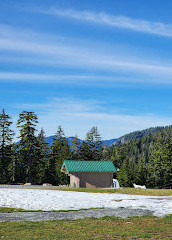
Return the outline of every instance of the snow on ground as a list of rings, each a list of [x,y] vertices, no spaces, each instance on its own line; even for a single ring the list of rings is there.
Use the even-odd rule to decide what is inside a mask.
[[[168,214],[172,214],[172,196],[168,197],[157,197],[149,196],[133,195],[119,194],[97,193],[88,193],[82,192],[64,191],[50,190],[28,189],[12,189],[0,188],[0,207],[5,207],[20,208],[28,210],[74,210],[86,208],[111,208],[128,207],[134,209],[148,209],[155,212],[155,216],[163,216]]]

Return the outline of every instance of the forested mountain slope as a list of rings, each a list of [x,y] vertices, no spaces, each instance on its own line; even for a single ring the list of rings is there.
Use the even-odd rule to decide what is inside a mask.
[[[112,147],[109,150],[109,155],[113,161],[116,167],[120,169],[118,176],[121,186],[132,186],[133,183],[144,185],[145,184],[149,187],[168,188],[172,188],[172,126],[167,127],[153,129],[149,129],[142,131],[143,136],[138,138],[139,132],[132,133],[128,137],[129,140]],[[151,134],[147,133],[153,131],[155,132]],[[131,139],[135,137],[135,139]]]
[[[148,136],[148,135],[159,132],[160,130],[167,129],[170,127],[168,126],[164,127],[153,127],[139,131],[135,131],[125,135],[121,137],[114,143],[112,143],[116,146],[118,146],[122,143],[126,143],[132,140],[144,137],[144,136]]]

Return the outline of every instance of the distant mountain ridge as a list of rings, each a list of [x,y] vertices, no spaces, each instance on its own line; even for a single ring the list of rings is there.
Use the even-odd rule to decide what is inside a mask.
[[[117,137],[116,139],[104,140],[100,141],[102,142],[102,145],[110,146],[115,143],[118,139]],[[51,147],[53,143],[53,140],[54,136],[50,136],[45,138],[47,143],[48,143],[48,147]],[[70,146],[72,145],[72,141],[73,141],[75,137],[67,137],[68,145]],[[82,144],[82,140],[78,138],[78,142],[81,144]]]
[[[142,137],[150,135],[160,131],[161,130],[171,127],[172,125],[168,126],[162,127],[159,126],[157,127],[153,127],[139,131],[135,131],[128,134],[121,136],[123,137],[117,138],[116,138],[108,140],[102,140],[102,144],[104,147],[104,145],[108,147],[111,146],[119,146],[120,144],[127,143],[135,139],[142,138]],[[45,138],[47,143],[48,143],[48,146],[51,147],[53,143],[53,140],[54,136],[50,136]],[[72,142],[75,137],[67,137],[67,140],[70,147],[72,144]],[[78,141],[81,145],[83,140],[82,140],[78,138]]]

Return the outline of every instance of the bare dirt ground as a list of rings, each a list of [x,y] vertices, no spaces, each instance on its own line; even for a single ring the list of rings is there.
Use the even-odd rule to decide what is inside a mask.
[[[153,212],[149,210],[138,209],[120,208],[114,209],[108,208],[104,208],[106,209],[93,209],[76,211],[62,212],[25,212],[5,213],[0,213],[0,222],[7,221],[43,221],[52,220],[73,219],[80,219],[88,217],[93,217],[100,218],[106,216],[112,216],[124,218],[135,216],[149,215],[153,215]]]

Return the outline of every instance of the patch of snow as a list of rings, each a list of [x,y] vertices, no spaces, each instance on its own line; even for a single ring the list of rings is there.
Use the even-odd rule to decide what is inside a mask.
[[[166,197],[162,197],[134,195],[119,194],[97,193],[91,193],[68,191],[50,190],[28,189],[12,189],[0,188],[0,207],[21,208],[27,210],[46,210],[44,211],[53,210],[76,210],[84,208],[86,209],[93,208],[118,208],[120,207],[136,209],[147,209],[155,212],[154,215],[158,216],[162,216],[172,214],[172,196]]]

